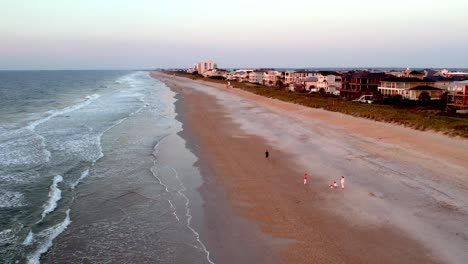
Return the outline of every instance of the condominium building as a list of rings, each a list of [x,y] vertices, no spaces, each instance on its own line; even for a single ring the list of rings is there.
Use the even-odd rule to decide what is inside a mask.
[[[217,64],[214,62],[210,60],[206,62],[202,62],[195,64],[195,69],[198,73],[199,74],[203,75],[206,71],[215,69],[217,68]]]

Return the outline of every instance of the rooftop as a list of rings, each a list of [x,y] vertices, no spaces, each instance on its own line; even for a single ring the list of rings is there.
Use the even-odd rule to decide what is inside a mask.
[[[381,81],[390,82],[425,82],[434,82],[433,80],[427,79],[423,79],[408,77],[410,78],[404,77],[391,77],[383,80]]]
[[[340,75],[340,74],[334,71],[320,71],[318,72],[324,76],[331,75],[341,76]]]

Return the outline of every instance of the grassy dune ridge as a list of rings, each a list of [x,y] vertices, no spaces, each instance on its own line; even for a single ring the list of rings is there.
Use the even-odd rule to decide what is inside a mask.
[[[284,89],[248,83],[230,81],[231,86],[237,88],[251,92],[255,94],[284,101],[290,102],[314,108],[321,108],[330,111],[338,112],[358,117],[368,118],[372,120],[397,124],[419,130],[431,130],[452,136],[458,136],[464,138],[468,138],[468,116],[448,114],[443,111],[426,107],[418,107],[375,104],[365,104],[354,102],[330,95],[311,94],[295,92],[291,92]],[[227,84],[227,81],[207,78],[179,72],[171,72],[165,71],[165,73],[193,79],[198,79],[215,83]]]

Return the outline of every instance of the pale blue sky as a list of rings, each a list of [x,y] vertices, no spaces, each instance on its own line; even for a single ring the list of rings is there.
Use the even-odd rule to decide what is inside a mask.
[[[0,69],[96,69],[174,67],[190,67],[195,62],[213,58],[221,67],[374,67],[379,66],[398,67],[468,67],[468,0],[404,0],[382,1],[375,0],[353,1],[348,0],[322,1],[302,1],[298,0],[268,1],[238,0],[234,1],[206,0],[191,1],[173,0],[0,0]]]

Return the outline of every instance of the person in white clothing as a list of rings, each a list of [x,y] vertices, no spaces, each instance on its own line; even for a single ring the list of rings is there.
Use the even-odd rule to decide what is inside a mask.
[[[345,179],[344,176],[341,176],[341,181],[340,179],[341,184],[341,188],[344,189],[345,187],[344,188],[345,183]]]
[[[336,181],[333,182],[333,183],[329,185],[331,189],[332,188],[333,190],[333,188],[337,188],[338,186]]]

